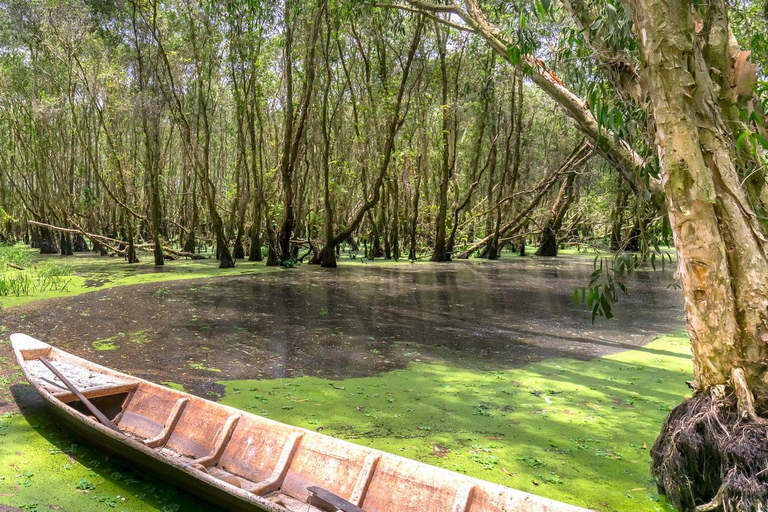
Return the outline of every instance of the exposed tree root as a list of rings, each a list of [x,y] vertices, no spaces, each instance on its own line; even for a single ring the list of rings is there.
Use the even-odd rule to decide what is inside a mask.
[[[768,428],[765,421],[756,415],[749,390],[728,390],[723,386],[717,386],[697,394],[674,409],[668,417],[652,450],[652,471],[656,478],[659,492],[665,495],[670,503],[683,512],[764,512],[768,510]],[[739,388],[739,375],[734,375],[734,384]]]

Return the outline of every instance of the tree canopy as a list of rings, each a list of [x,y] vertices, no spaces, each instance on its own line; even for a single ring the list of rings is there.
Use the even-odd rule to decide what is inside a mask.
[[[653,452],[658,482],[674,503],[684,510],[756,510],[768,499],[767,450],[739,451],[731,439],[763,435],[768,407],[768,286],[766,154],[768,141],[765,125],[768,8],[764,2],[712,0],[589,0],[356,2],[341,0],[222,1],[198,0],[13,0],[0,6],[0,143],[2,238],[26,240],[42,251],[69,254],[87,245],[137,262],[139,250],[152,250],[156,266],[170,258],[196,257],[210,249],[226,269],[243,257],[291,267],[303,259],[334,268],[341,248],[370,257],[446,260],[478,256],[496,259],[504,247],[522,252],[535,241],[540,255],[552,256],[568,241],[639,251],[642,260],[667,243],[676,247],[695,364],[694,399],[674,411]],[[608,313],[614,290],[610,282],[598,288],[597,310]],[[712,433],[714,421],[728,426],[723,434]]]

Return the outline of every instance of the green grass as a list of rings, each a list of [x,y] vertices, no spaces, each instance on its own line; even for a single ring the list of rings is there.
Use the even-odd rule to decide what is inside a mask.
[[[490,372],[427,364],[414,364],[409,368],[374,377],[334,381],[308,377],[263,381],[222,381],[227,390],[222,402],[258,414],[497,483],[588,508],[611,511],[672,511],[658,495],[649,471],[649,450],[667,413],[687,395],[686,381],[692,376],[688,338],[682,333],[657,339],[648,346],[591,361],[551,360],[513,370]]]

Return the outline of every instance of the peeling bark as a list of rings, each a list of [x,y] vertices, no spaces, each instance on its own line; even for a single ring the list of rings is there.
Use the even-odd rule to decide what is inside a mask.
[[[768,258],[766,258],[765,237],[740,180],[735,157],[735,135],[729,114],[734,107],[721,92],[729,87],[734,63],[724,1],[712,1],[705,11],[695,11],[687,0],[629,0],[643,55],[641,71],[648,83],[655,126],[655,142],[662,168],[660,170],[674,235],[694,363],[695,405],[683,404],[687,413],[673,412],[671,417],[697,415],[704,402],[697,398],[721,388],[736,395],[740,417],[754,423],[768,411]],[[754,458],[727,460],[733,443],[754,442],[754,440],[721,440],[712,448],[724,461],[741,466],[738,482],[729,476],[738,468],[727,465],[713,470],[706,460],[697,460],[693,454],[701,454],[690,442],[698,442],[695,437],[674,440],[678,426],[670,420],[658,440],[654,468],[661,488],[682,510],[714,503],[712,510],[762,510],[760,503],[748,497],[766,495],[767,483],[751,472],[766,455],[754,446]],[[695,498],[692,502],[679,490],[703,481],[700,488],[689,488]],[[762,486],[756,490],[739,482],[750,480]],[[688,468],[678,468],[675,463],[679,458],[688,461]],[[707,478],[720,482],[721,488],[713,490]],[[738,425],[729,424],[724,429],[738,431]],[[704,480],[692,472],[707,473]]]

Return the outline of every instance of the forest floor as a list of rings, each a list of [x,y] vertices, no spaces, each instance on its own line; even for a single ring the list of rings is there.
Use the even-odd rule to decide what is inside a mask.
[[[682,325],[679,293],[665,287],[671,276],[653,273],[632,278],[629,296],[617,306],[618,321],[591,323],[588,312],[573,303],[573,288],[584,284],[591,267],[591,259],[569,254],[562,258],[426,265],[348,264],[335,271],[305,266],[295,270],[267,269],[261,264],[238,264],[234,271],[219,271],[213,262],[172,262],[161,272],[94,257],[70,258],[78,272],[76,285],[62,298],[22,304],[5,300],[0,329],[4,336],[18,329],[104,364],[156,381],[166,382],[249,411],[513,487],[597,510],[666,510],[650,478],[648,450],[667,412],[684,397],[691,369],[687,341],[682,334],[654,339],[658,334],[678,331]],[[44,511],[52,505],[62,510],[208,510],[206,506],[158,482],[136,474],[102,455],[78,444],[49,421],[15,367],[7,341],[0,350],[0,503]]]

